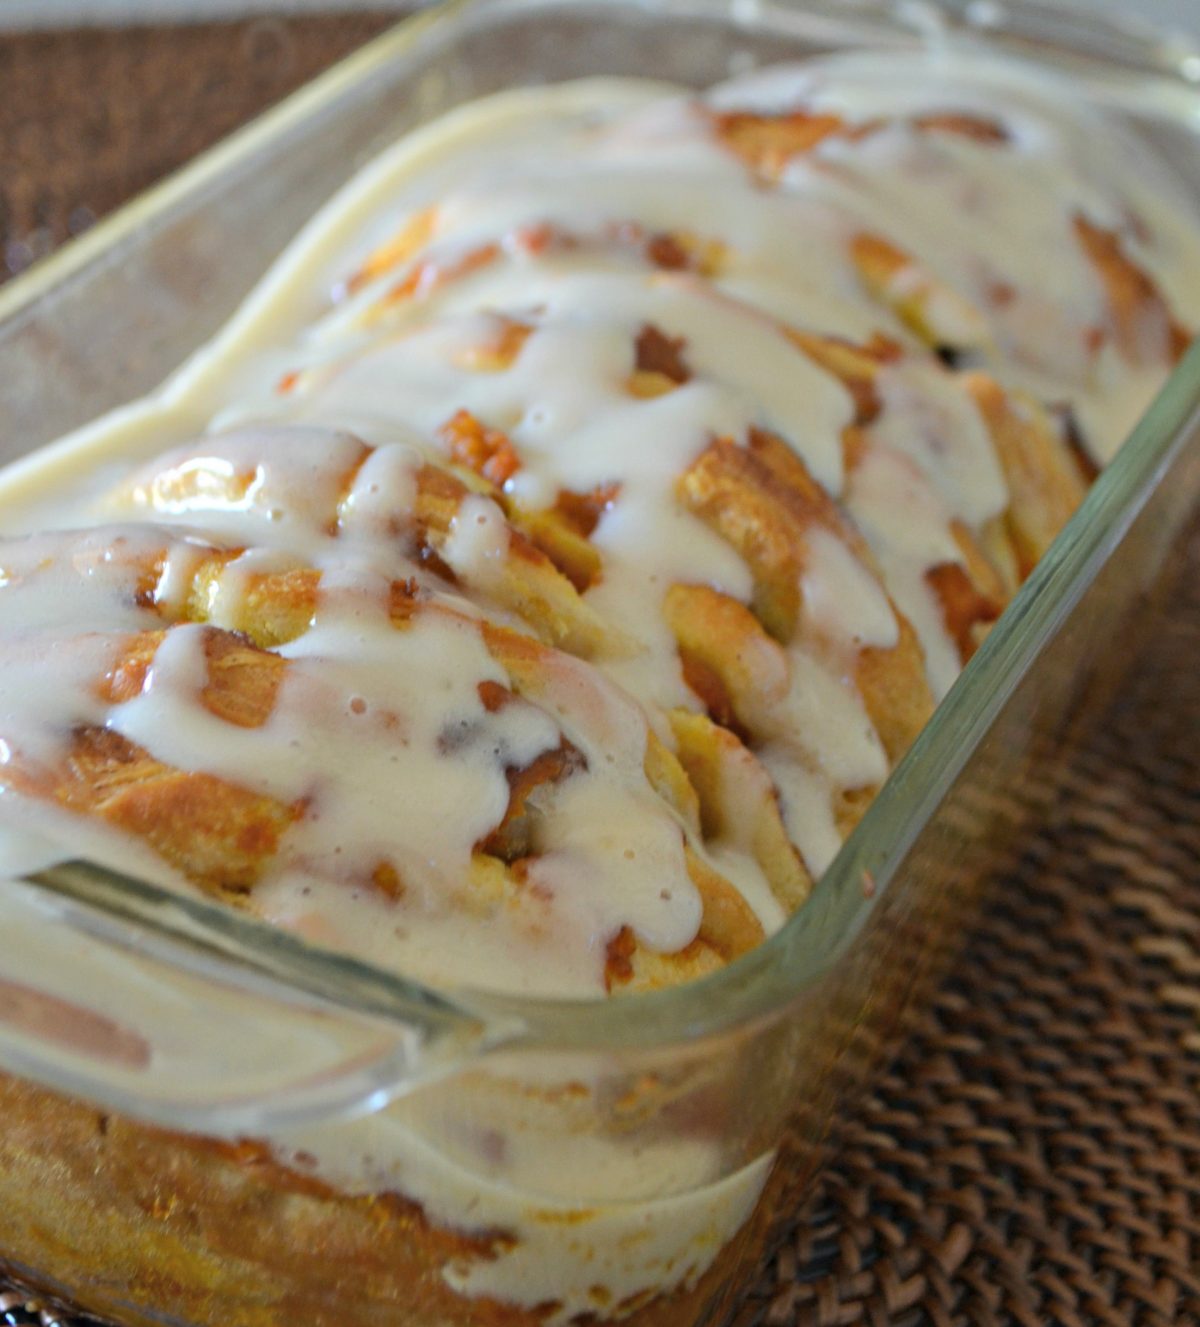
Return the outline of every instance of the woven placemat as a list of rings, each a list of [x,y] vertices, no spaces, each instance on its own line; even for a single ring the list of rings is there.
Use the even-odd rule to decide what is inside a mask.
[[[1200,581],[1200,548],[1191,549],[1183,592],[1138,667],[1125,696],[1070,764],[1052,824],[1031,839],[1015,869],[1000,882],[954,973],[873,1096],[835,1131],[821,1180],[789,1239],[765,1269],[736,1326],[869,1323],[1127,1325],[1153,1327],[1200,1322]]]
[[[737,1327],[868,1324],[1135,1324],[1153,1327],[1200,1322],[1200,555],[1195,551],[1178,601],[1120,704],[1071,766],[1050,827],[1032,839],[970,939],[963,960],[878,1090],[835,1131],[821,1179],[737,1315]],[[23,266],[385,25],[380,15],[0,38],[0,247],[10,272]],[[80,1323],[33,1305],[0,1287],[0,1324]]]

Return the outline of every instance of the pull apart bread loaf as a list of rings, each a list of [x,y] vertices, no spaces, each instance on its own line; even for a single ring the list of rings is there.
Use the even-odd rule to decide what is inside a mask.
[[[677,985],[736,959],[800,907],[875,793],[1185,348],[1197,306],[1197,238],[1152,165],[1020,76],[834,61],[736,83],[702,100],[613,83],[511,96],[458,116],[377,164],[311,231],[238,324],[140,419],[80,453],[94,468],[69,529],[0,544],[0,810],[43,823],[103,860],[192,886],[328,944],[435,984],[589,997]]]

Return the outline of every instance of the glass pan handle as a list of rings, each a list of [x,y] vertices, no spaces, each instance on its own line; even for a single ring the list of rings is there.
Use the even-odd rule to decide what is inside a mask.
[[[0,1065],[14,1073],[152,1123],[224,1134],[243,1134],[283,1125],[368,1113],[518,1035],[516,1024],[491,1022],[420,986],[347,957],[323,951],[250,916],[118,874],[90,862],[72,861],[33,873],[4,887],[6,946],[0,953]]]

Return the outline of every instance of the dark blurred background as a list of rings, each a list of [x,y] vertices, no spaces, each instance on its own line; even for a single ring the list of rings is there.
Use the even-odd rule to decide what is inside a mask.
[[[399,8],[327,13],[283,13],[216,21],[73,27],[15,25],[9,0],[0,3],[0,280],[16,274],[46,253],[389,26],[401,16]],[[55,0],[40,0],[52,12]]]
[[[41,256],[387,27],[422,0],[377,0],[363,5],[349,0],[0,0],[0,280],[16,274]],[[1193,34],[1197,81],[1200,71],[1200,0],[1045,0],[1082,16],[1105,15]],[[965,5],[969,0],[942,0],[948,5]]]

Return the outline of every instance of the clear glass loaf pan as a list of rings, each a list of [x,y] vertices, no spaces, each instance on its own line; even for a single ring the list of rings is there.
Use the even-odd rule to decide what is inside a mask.
[[[809,1179],[826,1128],[888,1052],[977,910],[982,891],[1050,799],[1057,762],[1107,698],[1168,597],[1200,504],[1200,347],[1195,347],[891,778],[806,907],[775,936],[724,971],[688,987],[596,1005],[465,994],[451,1000],[215,908],[75,863],[0,889],[0,1104],[0,1263],[22,1279],[123,1323],[272,1327],[522,1325],[584,1318],[681,1327],[725,1322],[768,1237]],[[1200,54],[1030,4],[957,6],[690,0],[455,0],[399,27],[0,294],[0,461],[12,460],[156,384],[215,332],[310,213],[382,146],[456,104],[502,88],[596,74],[645,75],[701,86],[759,64],[860,45],[976,40],[1061,70],[1151,139],[1200,198]],[[62,999],[55,976],[68,964],[89,987],[86,1008]],[[333,1184],[321,1166],[328,1153],[351,1159],[357,1183]]]

